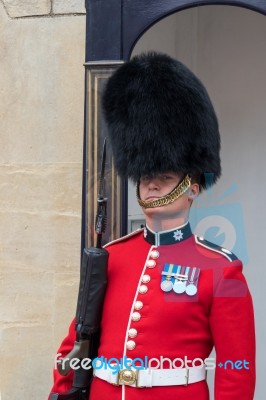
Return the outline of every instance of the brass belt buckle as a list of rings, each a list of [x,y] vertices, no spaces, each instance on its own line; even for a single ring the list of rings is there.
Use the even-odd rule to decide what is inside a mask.
[[[117,375],[117,385],[122,384],[127,385],[131,385],[136,384],[136,388],[137,387],[138,377],[138,371],[136,371],[129,369],[122,369],[124,370],[120,370]]]

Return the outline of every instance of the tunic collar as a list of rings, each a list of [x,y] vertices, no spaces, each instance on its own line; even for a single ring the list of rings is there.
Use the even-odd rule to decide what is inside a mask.
[[[172,244],[181,242],[186,239],[190,237],[192,234],[191,228],[189,222],[188,222],[183,225],[170,230],[163,231],[157,232],[152,231],[147,225],[144,229],[144,237],[147,242],[155,246]]]

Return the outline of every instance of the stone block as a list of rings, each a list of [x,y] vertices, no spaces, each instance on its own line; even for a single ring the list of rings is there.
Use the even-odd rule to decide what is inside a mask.
[[[2,227],[1,234],[1,247],[0,264],[1,268],[9,270],[12,266],[25,270],[26,268],[37,269],[40,271],[55,272],[75,271],[79,267],[80,259],[80,221],[75,218],[67,217],[63,215],[42,214],[32,215],[29,213],[16,213],[10,213],[0,214]]]
[[[85,0],[71,0],[67,1],[63,0],[53,0],[53,4],[52,11],[55,14],[81,13],[84,14],[86,13],[85,6]]]
[[[0,383],[2,400],[27,399],[47,399],[51,386],[52,378],[53,354],[52,341],[53,331],[48,323],[42,323],[42,310],[40,310],[39,317],[39,322],[33,323],[29,321],[22,324],[12,324],[0,331],[1,339],[0,343],[1,363],[1,368]]]
[[[11,18],[15,18],[29,16],[37,16],[46,15],[50,13],[51,9],[51,0],[29,0],[25,1],[17,0],[2,0],[2,4],[3,3],[8,14]]]
[[[42,165],[29,164],[25,165],[19,164],[10,166],[5,165],[0,167],[0,216],[1,220],[0,243],[1,248],[0,257],[0,265],[7,269],[14,266],[24,269],[30,268],[41,271],[56,271],[76,269],[79,265],[80,237],[81,223],[80,219],[81,205],[81,165],[76,164]]]
[[[30,214],[57,213],[72,217],[79,217],[81,212],[81,171],[82,168],[81,161],[78,163],[46,163],[8,164],[0,165],[0,212],[19,212],[17,213],[29,212]]]
[[[22,268],[18,265],[14,267],[10,265],[7,269],[2,268],[1,277],[2,285],[0,295],[0,302],[1,306],[0,313],[0,328],[3,329],[10,326],[21,326],[28,325],[33,326],[42,324],[45,321],[49,320],[52,306],[53,306],[54,279],[54,275],[52,272],[40,271],[34,268],[34,265],[29,265]],[[11,303],[13,307],[9,307]]]
[[[82,153],[84,94],[84,80],[85,16],[52,18],[37,18],[14,20],[10,21],[4,13],[0,26],[1,45],[0,50],[1,67],[0,82],[1,104],[0,112],[1,124],[1,141],[0,164],[27,163],[41,163],[82,162]]]

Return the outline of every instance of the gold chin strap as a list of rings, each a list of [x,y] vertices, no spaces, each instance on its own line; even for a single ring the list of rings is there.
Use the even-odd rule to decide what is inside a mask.
[[[169,204],[173,202],[177,199],[183,194],[187,191],[191,184],[191,179],[187,174],[184,179],[169,193],[168,194],[157,199],[156,200],[146,201],[141,200],[139,193],[139,183],[137,186],[137,199],[140,206],[146,209],[147,208],[152,208],[164,206]]]

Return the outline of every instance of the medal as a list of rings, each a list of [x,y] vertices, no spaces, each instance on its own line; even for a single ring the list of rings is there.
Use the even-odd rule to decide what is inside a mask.
[[[179,294],[184,293],[186,289],[186,285],[185,282],[183,282],[179,280],[175,280],[175,282],[173,286],[173,289],[175,293]]]
[[[174,292],[178,294],[181,294],[185,292],[186,290],[186,285],[188,278],[188,268],[190,267],[183,267],[179,266],[177,272],[177,273],[175,276],[175,281],[173,287]]]
[[[197,284],[199,276],[200,270],[199,268],[194,267],[192,270],[189,280],[189,283],[186,288],[186,294],[190,296],[194,296],[197,292]]]
[[[163,282],[162,280],[160,287],[161,285],[161,289],[165,292],[168,292],[172,290],[173,288],[173,283],[172,283],[170,279],[170,281],[168,280],[164,280]]]
[[[172,264],[166,264],[164,270],[162,274],[163,276],[167,276],[162,281],[160,286],[161,288],[164,292],[168,292],[172,290],[173,289],[172,274],[174,265]]]
[[[188,284],[186,288],[186,290],[185,290],[187,295],[192,296],[196,294],[197,292],[197,288],[194,284],[190,283],[192,284]]]

